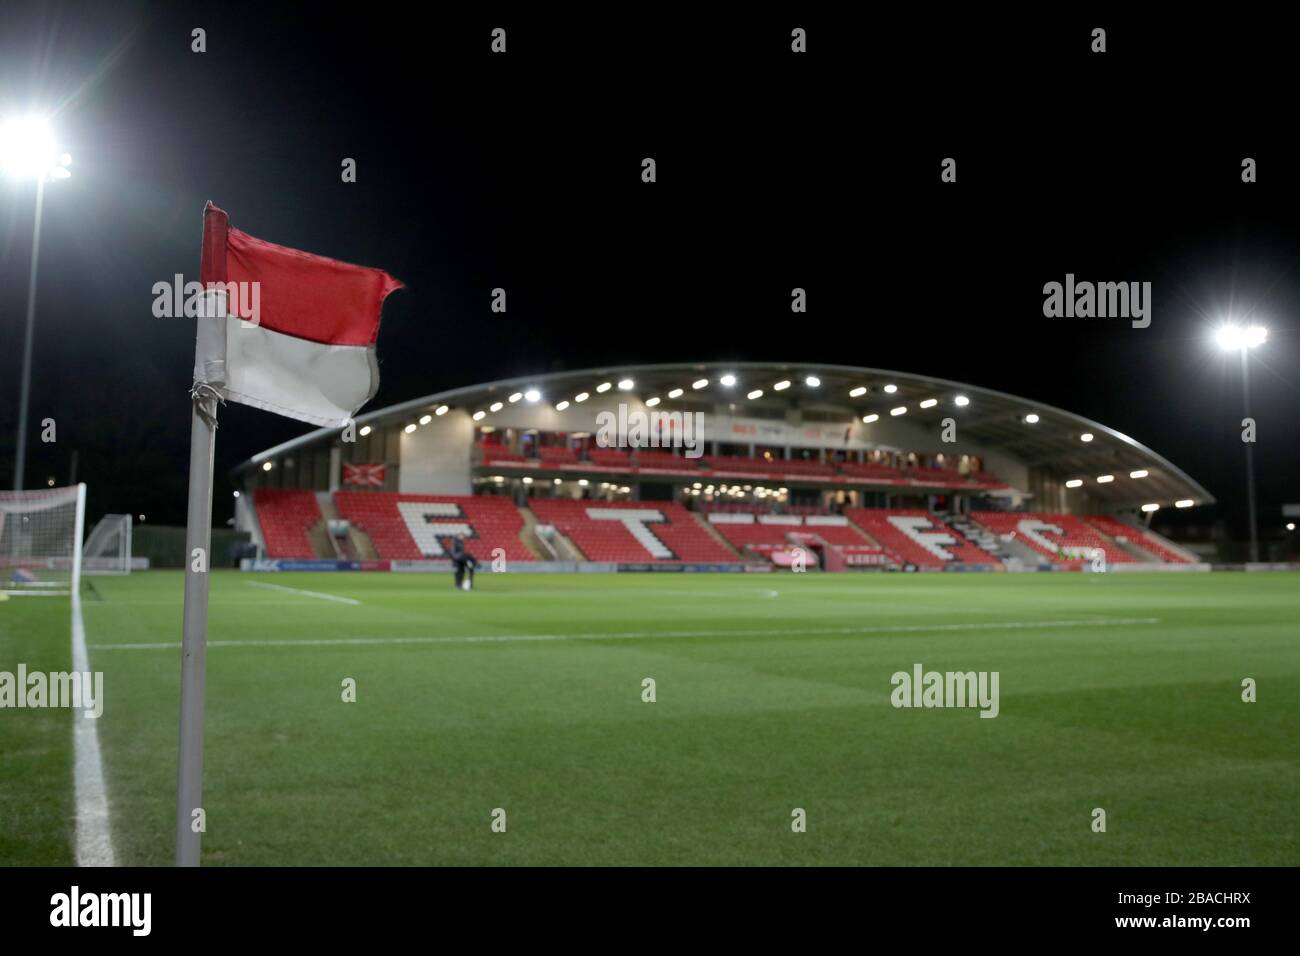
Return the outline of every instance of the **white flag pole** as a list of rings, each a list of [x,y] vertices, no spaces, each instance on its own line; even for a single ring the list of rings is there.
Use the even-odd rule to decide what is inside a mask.
[[[192,417],[187,530],[183,636],[182,647],[176,833],[176,865],[198,866],[200,858],[201,830],[207,814],[194,812],[202,809],[202,786],[207,637],[212,496],[217,400],[217,393],[207,386],[196,384],[192,397]]]
[[[191,392],[192,409],[181,677],[176,826],[176,865],[199,866],[202,832],[206,827],[206,813],[202,806],[202,785],[212,503],[212,484],[218,406],[225,381],[226,298],[224,291],[214,289],[206,294],[197,320],[194,382]],[[205,260],[201,271],[225,274],[225,216],[213,217],[205,210]]]

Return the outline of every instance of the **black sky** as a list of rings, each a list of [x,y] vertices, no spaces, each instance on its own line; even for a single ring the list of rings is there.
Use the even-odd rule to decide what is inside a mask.
[[[39,288],[32,422],[56,418],[59,442],[31,446],[27,485],[66,479],[72,449],[91,491],[90,511],[146,512],[151,522],[183,523],[193,323],[153,318],[151,285],[178,272],[196,277],[203,203],[214,199],[243,231],[274,242],[388,270],[408,285],[387,302],[379,345],[383,385],[371,408],[476,381],[607,363],[732,359],[839,362],[926,373],[1012,392],[1079,412],[1135,437],[1171,459],[1216,495],[1234,525],[1245,515],[1239,372],[1208,340],[1227,312],[1267,324],[1272,338],[1252,359],[1262,526],[1277,526],[1281,502],[1298,501],[1300,253],[1288,29],[1264,14],[1137,21],[1116,15],[917,14],[869,20],[799,7],[716,13],[662,5],[596,13],[460,13],[402,5],[231,4],[0,4],[0,114],[53,109],[75,176],[48,189]],[[10,480],[32,216],[31,187],[0,185],[0,481]],[[1046,320],[1041,286],[1070,272],[1082,279],[1154,283],[1153,325],[1140,331],[1119,320]],[[218,439],[218,473],[306,426],[240,406],[226,406]],[[809,313],[792,322],[788,296],[795,285],[808,289]],[[1089,53],[1089,30],[1108,27],[1108,53]],[[791,27],[808,29],[809,53],[789,53]],[[507,28],[508,54],[490,54],[489,31]],[[957,158],[958,183],[939,183],[939,161]],[[489,312],[490,289],[507,288],[508,313]],[[1258,159],[1259,183],[1240,182],[1242,157]],[[657,159],[658,183],[640,182],[642,157]],[[358,160],[358,183],[341,183],[342,158]],[[190,52],[193,28],[207,30],[207,53]],[[228,514],[229,485],[217,489],[218,523]]]

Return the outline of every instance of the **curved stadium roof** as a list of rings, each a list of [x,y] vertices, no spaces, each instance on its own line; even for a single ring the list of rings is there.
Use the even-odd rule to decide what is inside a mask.
[[[491,424],[490,405],[533,387],[550,407],[584,392],[595,395],[598,384],[630,379],[634,386],[625,393],[642,398],[661,397],[663,410],[706,408],[718,404],[719,378],[730,373],[738,379],[723,400],[743,406],[735,414],[766,406],[788,407],[793,403],[825,420],[858,421],[872,412],[888,419],[891,407],[906,406],[911,420],[930,414],[937,431],[941,417],[955,416],[962,438],[1031,466],[1043,468],[1065,480],[1081,477],[1087,482],[1089,496],[1120,507],[1139,501],[1173,501],[1187,498],[1199,505],[1215,501],[1208,491],[1162,455],[1127,435],[1085,417],[1037,401],[986,388],[913,373],[863,367],[817,363],[703,362],[674,364],[608,366],[500,380],[436,393],[356,416],[358,426],[403,423],[444,405],[470,412],[484,411],[483,424]],[[237,475],[295,450],[335,440],[338,428],[320,428],[253,456],[233,469]],[[1128,478],[1134,471],[1147,471],[1138,490]],[[1114,482],[1096,484],[1095,477],[1114,473]],[[957,408],[952,401],[958,394],[969,399],[969,404]],[[938,404],[923,410],[919,402],[938,398]],[[698,391],[691,386],[702,378],[710,384]],[[789,388],[775,392],[773,385],[789,380]],[[667,398],[672,389],[684,390],[677,400]],[[809,375],[819,380],[815,388],[804,384]],[[757,399],[746,397],[757,388],[764,393]],[[940,450],[936,448],[915,448],[919,452]],[[1032,425],[1025,418],[1039,416]]]

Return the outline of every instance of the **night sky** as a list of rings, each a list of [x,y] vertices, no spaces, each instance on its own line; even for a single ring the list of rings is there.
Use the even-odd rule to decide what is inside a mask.
[[[1261,533],[1276,531],[1283,501],[1297,501],[1300,223],[1288,28],[1253,12],[1249,30],[1202,19],[1137,23],[1115,14],[1054,18],[987,13],[948,17],[927,6],[908,19],[839,19],[836,9],[702,14],[695,5],[638,5],[588,18],[579,14],[414,12],[414,5],[221,4],[6,4],[0,5],[0,115],[47,110],[73,159],[73,177],[46,190],[27,486],[66,481],[73,448],[90,491],[89,515],[128,510],[156,523],[184,523],[193,320],[153,318],[151,285],[179,273],[197,279],[202,207],[211,198],[245,231],[266,240],[388,270],[408,286],[388,299],[378,345],[383,385],[371,408],[478,381],[593,365],[735,359],[859,364],[929,374],[1011,392],[1075,411],[1131,435],[1172,460],[1221,499],[1217,514],[1244,529],[1244,460],[1239,367],[1213,347],[1211,332],[1226,315],[1267,325],[1271,340],[1251,356]],[[34,187],[0,182],[0,483],[8,488],[13,451]],[[1091,281],[1152,281],[1153,324],[1139,331],[1121,319],[1045,319],[1042,286],[1069,273]],[[230,515],[228,469],[254,452],[308,430],[308,426],[232,403],[220,415],[216,524]],[[1108,28],[1108,53],[1089,53],[1091,27]],[[792,287],[807,288],[808,315],[790,314]],[[809,53],[790,53],[792,27],[808,29]],[[41,445],[38,422],[55,418],[59,442]],[[1241,183],[1241,159],[1258,160],[1259,183]],[[490,53],[490,30],[506,28],[508,53]],[[508,313],[489,311],[494,286],[508,290]],[[641,183],[641,159],[655,157],[659,182]],[[940,183],[940,161],[957,159],[958,182]],[[342,158],[358,160],[358,182],[341,183]],[[190,52],[193,28],[207,30],[207,53]]]

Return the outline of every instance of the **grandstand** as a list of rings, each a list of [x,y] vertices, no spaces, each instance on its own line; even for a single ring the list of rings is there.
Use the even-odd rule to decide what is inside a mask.
[[[541,565],[554,561],[661,566],[782,567],[801,546],[819,569],[1077,569],[1101,555],[1107,568],[1190,565],[1194,556],[1145,527],[1155,509],[1211,503],[1212,496],[1175,466],[1132,438],[1066,411],[979,387],[898,372],[842,366],[736,363],[621,367],[568,372],[466,387],[369,413],[357,419],[355,436],[322,428],[253,457],[238,468],[237,526],[251,533],[264,560],[426,562],[445,559],[449,536],[464,535],[475,555]],[[602,416],[624,420],[638,412],[651,424],[636,440],[602,433]]]

